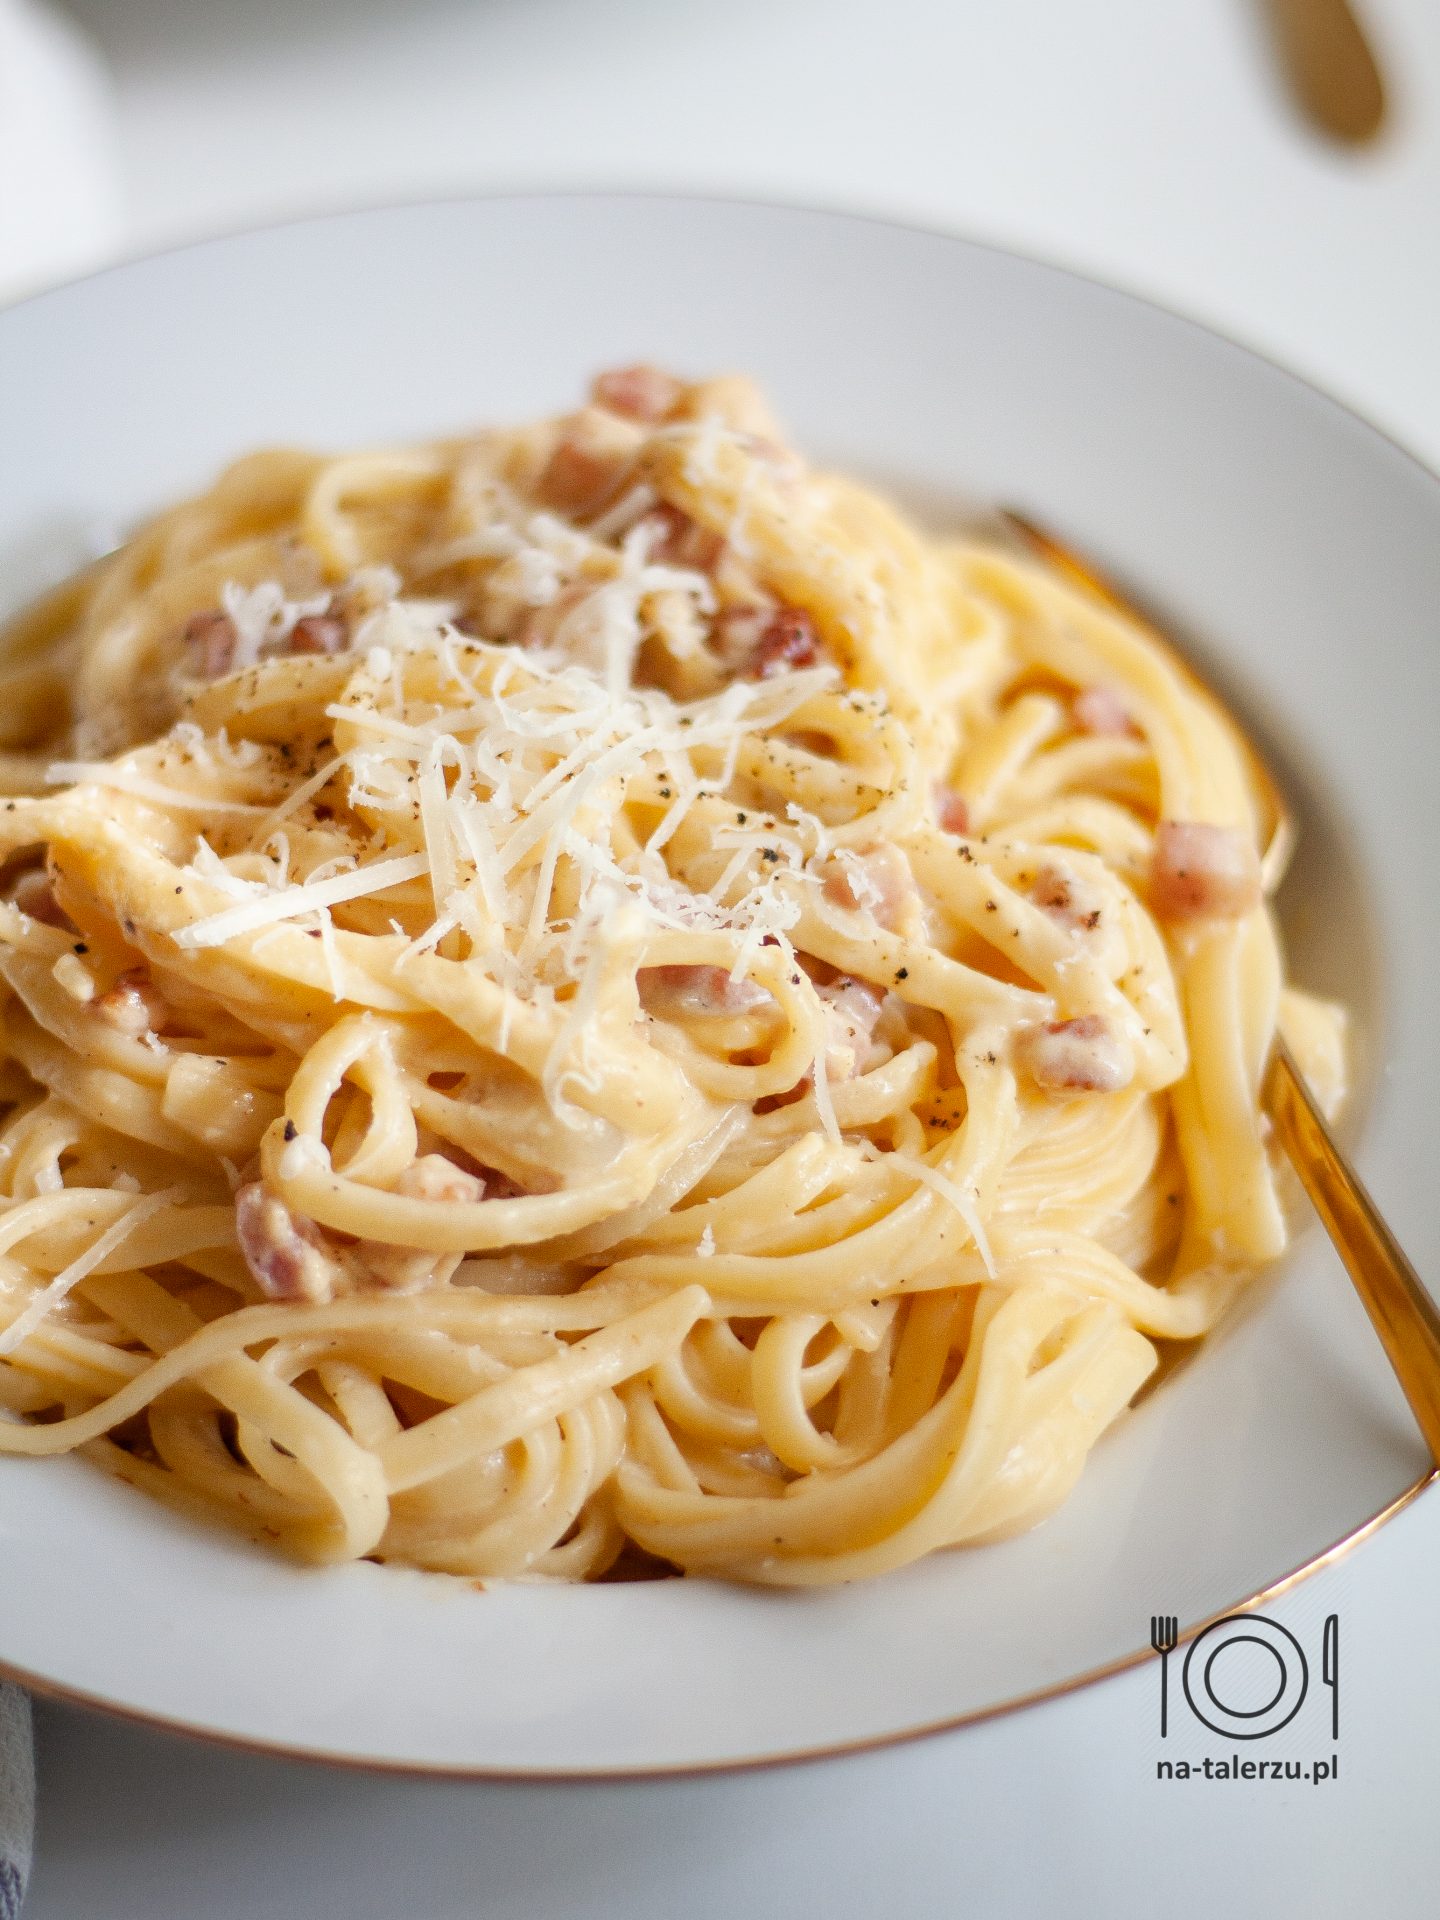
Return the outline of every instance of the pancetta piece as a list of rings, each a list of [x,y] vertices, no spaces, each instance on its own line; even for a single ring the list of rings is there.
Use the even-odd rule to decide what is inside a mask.
[[[73,931],[72,924],[56,898],[48,871],[43,867],[24,872],[15,882],[11,896],[13,904],[32,919],[54,926]]]
[[[1045,1023],[1025,1030],[1021,1044],[1022,1058],[1036,1084],[1047,1092],[1065,1095],[1092,1092],[1111,1093],[1125,1088],[1134,1076],[1134,1056],[1128,1040],[1104,1016],[1089,1014],[1065,1020]]]
[[[669,1018],[733,1016],[757,1012],[774,1004],[770,994],[756,982],[744,977],[735,980],[724,967],[706,964],[675,964],[641,968],[636,978],[642,1004],[650,1013]]]
[[[538,493],[544,504],[580,518],[596,513],[617,494],[629,476],[643,438],[636,426],[598,407],[588,407],[566,420],[538,482]]]
[[[168,1004],[152,983],[148,970],[137,968],[122,973],[111,987],[90,1004],[93,1014],[117,1032],[136,1038],[145,1033],[157,1031],[163,1026],[169,1010]]]
[[[898,930],[908,907],[916,899],[916,890],[908,863],[899,849],[883,842],[863,851],[837,853],[823,867],[822,892],[828,902],[847,911],[869,911],[881,925],[892,931]]]
[[[664,421],[676,409],[685,391],[684,383],[675,376],[655,366],[641,363],[612,369],[601,373],[592,384],[591,396],[595,405],[635,421],[653,425]]]
[[[701,526],[680,509],[667,502],[650,509],[636,524],[647,535],[647,553],[651,561],[673,566],[689,568],[708,574],[717,564],[724,543],[720,536]]]
[[[281,1198],[257,1180],[240,1187],[234,1196],[237,1239],[246,1265],[263,1293],[272,1300],[324,1303],[333,1297],[337,1267],[315,1222],[293,1212]]]
[[[405,1196],[441,1203],[473,1203],[485,1198],[487,1185],[484,1175],[468,1171],[443,1154],[431,1152],[420,1156],[402,1171],[395,1183],[395,1191]]]
[[[186,623],[183,638],[196,677],[206,679],[221,678],[230,671],[239,642],[238,629],[229,615],[217,608],[196,612]]]
[[[412,1291],[449,1277],[460,1256],[412,1246],[364,1239],[358,1242],[354,1251],[370,1274],[385,1286],[398,1291]],[[397,1177],[394,1192],[438,1204],[472,1204],[486,1198],[490,1183],[483,1174],[469,1172],[442,1153],[429,1153],[419,1156]]]
[[[1112,689],[1102,685],[1094,685],[1077,691],[1072,704],[1072,714],[1076,727],[1086,734],[1102,737],[1121,737],[1135,734],[1134,720],[1121,696]]]
[[[943,831],[961,836],[967,835],[971,830],[971,816],[969,806],[964,796],[953,787],[943,782],[936,782],[934,789],[934,802],[937,821]]]
[[[724,669],[736,678],[763,679],[817,664],[822,657],[821,644],[811,617],[801,609],[764,603],[740,604],[725,609],[714,624],[714,643]]]
[[[827,1074],[833,1081],[852,1078],[868,1068],[875,1050],[874,1035],[886,998],[884,990],[867,981],[841,974],[834,982],[817,986],[816,991],[824,1006],[829,1036],[825,1058]]]
[[[332,655],[346,650],[350,643],[349,626],[337,613],[304,616],[296,621],[289,638],[287,651],[294,654]]]
[[[1072,932],[1093,931],[1101,922],[1101,901],[1099,895],[1075,875],[1054,863],[1041,866],[1028,888],[1030,899],[1053,919]]]
[[[1150,874],[1150,900],[1158,917],[1174,922],[1241,918],[1259,905],[1262,895],[1260,862],[1250,837],[1237,827],[1165,819],[1157,828]]]

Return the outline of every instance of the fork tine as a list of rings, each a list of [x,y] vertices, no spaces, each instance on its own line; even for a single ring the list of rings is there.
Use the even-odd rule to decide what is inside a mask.
[[[1151,1641],[1153,1649],[1158,1653],[1167,1653],[1175,1648],[1178,1643],[1178,1616],[1151,1616]]]

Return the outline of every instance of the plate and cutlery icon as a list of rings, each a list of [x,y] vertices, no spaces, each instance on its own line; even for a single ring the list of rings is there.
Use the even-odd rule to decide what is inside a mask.
[[[1201,1630],[1190,1643],[1184,1659],[1180,1684],[1193,1717],[1212,1730],[1231,1739],[1261,1739],[1289,1724],[1300,1710],[1309,1689],[1310,1669],[1299,1640],[1288,1629],[1262,1617],[1249,1613],[1224,1616]],[[1170,1706],[1169,1658],[1181,1641],[1177,1615],[1151,1617],[1150,1645],[1160,1659],[1160,1737],[1169,1738]],[[1253,1649],[1243,1670],[1249,1680],[1265,1670],[1265,1655],[1273,1669],[1273,1687],[1269,1676],[1239,1702],[1222,1694],[1215,1667],[1226,1650],[1243,1647]],[[1330,1692],[1331,1740],[1339,1740],[1339,1616],[1331,1613],[1324,1619],[1320,1664],[1321,1682]],[[1236,1684],[1233,1661],[1228,1678],[1231,1689]]]

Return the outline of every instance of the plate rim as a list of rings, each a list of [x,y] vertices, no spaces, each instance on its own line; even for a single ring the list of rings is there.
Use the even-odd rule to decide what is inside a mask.
[[[0,1658],[0,1678],[39,1698],[103,1714],[112,1719],[229,1752],[387,1778],[504,1784],[570,1786],[688,1780],[763,1772],[878,1753],[1008,1717],[1117,1678],[1157,1657],[1147,1644],[1053,1684],[969,1711],[862,1737],[762,1754],[644,1766],[609,1765],[585,1768],[524,1767],[396,1759],[323,1749],[222,1731],[173,1716],[151,1713],[19,1668]],[[1319,1552],[1252,1593],[1205,1614],[1179,1629],[1176,1646],[1186,1646],[1216,1623],[1273,1602],[1347,1556],[1440,1481],[1440,1465],[1433,1464],[1387,1504]]]
[[[1218,341],[1256,361],[1390,447],[1427,480],[1440,487],[1440,463],[1434,465],[1389,426],[1382,426],[1359,404],[1339,394],[1226,323],[1203,318],[1157,294],[1050,253],[916,217],[812,198],[615,184],[458,188],[452,192],[405,193],[306,209],[273,218],[243,219],[156,245],[123,252],[98,265],[0,303],[0,319],[109,277],[178,255],[297,228],[435,208],[559,201],[698,205],[820,218],[959,244],[971,250],[1036,267],[1157,312],[1191,332]]]

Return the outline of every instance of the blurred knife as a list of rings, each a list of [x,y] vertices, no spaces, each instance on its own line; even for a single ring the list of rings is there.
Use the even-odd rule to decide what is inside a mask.
[[[1322,1651],[1322,1680],[1332,1691],[1332,1740],[1338,1741],[1339,1720],[1338,1671],[1338,1616],[1332,1613],[1326,1617],[1323,1630]]]
[[[1346,144],[1361,144],[1374,138],[1380,131],[1386,112],[1385,90],[1376,58],[1348,0],[1263,0],[1273,37],[1298,106],[1321,131]]]

